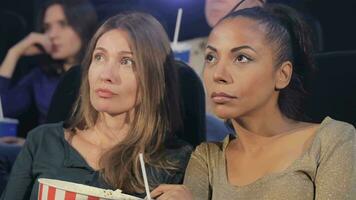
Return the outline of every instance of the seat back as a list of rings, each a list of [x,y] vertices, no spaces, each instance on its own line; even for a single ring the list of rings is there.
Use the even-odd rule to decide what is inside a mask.
[[[308,90],[310,94],[306,103],[306,114],[310,117],[312,121],[319,122],[325,117],[329,116],[335,119],[345,121],[356,125],[356,51],[346,51],[342,52],[336,52],[320,53],[315,56],[317,69],[309,84]]]

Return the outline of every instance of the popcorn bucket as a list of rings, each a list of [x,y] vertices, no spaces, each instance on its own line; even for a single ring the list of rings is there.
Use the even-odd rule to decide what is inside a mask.
[[[38,200],[142,200],[142,199],[131,195],[123,194],[121,190],[108,190],[94,187],[75,183],[64,181],[52,179],[42,178],[38,179],[39,185],[38,196]]]

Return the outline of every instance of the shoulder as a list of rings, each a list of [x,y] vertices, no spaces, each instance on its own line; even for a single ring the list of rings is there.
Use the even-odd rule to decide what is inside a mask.
[[[63,74],[61,78],[61,82],[65,83],[70,82],[67,84],[71,83],[69,84],[79,83],[80,85],[81,73],[81,67],[78,65],[71,67],[68,71]]]
[[[326,158],[330,156],[336,152],[343,153],[341,152],[347,153],[351,151],[356,145],[356,131],[353,125],[326,117],[320,125],[316,137],[316,143],[318,143],[317,148],[320,153],[320,159]]]
[[[193,153],[192,156],[201,160],[213,160],[223,155],[224,150],[229,142],[230,140],[231,135],[227,135],[224,140],[220,142],[205,142],[201,144],[198,146],[197,147]]]
[[[184,161],[184,162],[188,161],[193,150],[193,147],[188,143],[183,140],[176,138],[176,141],[167,148],[166,149],[165,151],[168,156],[169,159]]]
[[[38,77],[42,77],[47,76],[43,70],[39,67],[36,67],[30,71],[27,76],[28,77],[34,77],[32,78]]]
[[[24,85],[31,84],[37,83],[42,81],[40,80],[47,79],[48,77],[48,76],[40,67],[36,67],[33,69],[26,75],[20,80],[19,84],[21,85],[26,84]]]
[[[29,132],[26,139],[26,143],[37,146],[42,144],[43,143],[49,144],[49,146],[52,142],[50,141],[60,140],[58,139],[64,138],[63,126],[63,122],[57,122],[59,123],[45,124],[41,125],[35,128]]]
[[[319,133],[317,134],[320,134],[320,138],[324,143],[329,144],[337,143],[341,142],[349,141],[356,136],[356,131],[353,125],[352,125],[348,123],[332,119],[332,118],[328,117],[323,120],[324,121],[320,124]]]

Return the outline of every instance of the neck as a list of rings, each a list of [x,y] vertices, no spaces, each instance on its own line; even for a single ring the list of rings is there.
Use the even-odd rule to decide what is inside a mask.
[[[236,142],[244,151],[252,151],[260,149],[267,144],[272,141],[281,136],[285,133],[291,129],[292,125],[296,123],[296,122],[284,116],[281,112],[277,104],[271,106],[267,106],[247,115],[242,116],[234,119],[232,121],[233,126],[239,138]]]
[[[115,145],[124,139],[127,135],[130,128],[131,123],[132,119],[132,114],[127,113],[121,114],[117,116],[112,116],[106,113],[100,113],[97,121],[93,128],[93,129],[99,140],[101,144],[99,145],[107,147],[111,147]]]
[[[63,67],[65,71],[67,71],[73,66],[78,63],[74,61],[76,60],[73,58],[69,58],[71,59],[67,59],[64,64]]]

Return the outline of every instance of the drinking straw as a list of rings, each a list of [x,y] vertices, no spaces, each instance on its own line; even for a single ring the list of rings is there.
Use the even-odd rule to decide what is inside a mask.
[[[145,165],[143,157],[143,154],[141,153],[139,153],[139,157],[141,166],[142,173],[143,175],[144,182],[146,193],[147,200],[152,200],[150,195],[150,191],[147,179],[146,168],[145,170]]]
[[[0,95],[0,119],[3,119],[4,118],[2,106],[1,97]]]
[[[177,45],[178,41],[178,38],[180,29],[181,21],[183,9],[181,8],[179,8],[178,11],[176,22],[175,30],[174,35],[173,45]]]

